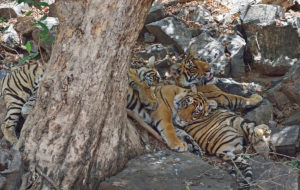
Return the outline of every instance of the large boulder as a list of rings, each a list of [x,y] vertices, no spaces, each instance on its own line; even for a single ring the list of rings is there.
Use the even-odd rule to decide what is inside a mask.
[[[238,35],[232,35],[228,36],[221,36],[221,37],[219,41],[221,40],[222,44],[226,44],[225,45],[227,49],[230,54],[231,61],[230,62],[231,66],[230,73],[232,76],[237,76],[244,75],[245,73],[244,53],[246,45],[245,39]]]
[[[275,148],[277,153],[293,156],[295,156],[297,151],[298,148],[299,150],[299,134],[300,126],[299,124],[297,125],[287,126],[271,128],[272,132],[271,139],[272,144]]]
[[[233,178],[226,172],[216,167],[210,165],[201,160],[200,158],[188,152],[183,154],[169,151],[170,150],[164,150],[156,153],[143,155],[128,162],[128,167],[118,174],[108,179],[101,184],[100,185],[100,189],[118,189],[120,188],[130,190],[147,190],[151,189],[174,190],[179,190],[188,189],[192,190],[207,189],[223,189],[221,190],[237,189],[237,185]]]
[[[203,32],[202,34],[196,37],[192,38],[192,42],[191,51],[195,53],[202,58],[203,58],[210,64],[214,74],[220,76],[228,75],[230,72],[230,66],[229,61],[225,54],[225,48],[222,44],[222,43],[212,37],[207,33]]]
[[[258,156],[250,160],[250,163],[253,169],[253,184],[254,182],[256,188],[250,188],[260,190],[262,189],[267,190],[298,190],[299,184],[299,176],[298,169],[292,167],[287,165],[286,163],[274,162],[272,160],[266,159],[261,156]]]
[[[7,46],[13,49],[17,48],[20,44],[21,41],[20,40],[18,33],[14,30],[13,25],[10,25],[8,29],[0,36],[0,42],[4,43]]]
[[[153,34],[159,42],[165,45],[167,45],[174,44],[180,53],[187,53],[188,51],[189,45],[191,38],[191,34],[189,30],[185,27],[185,25],[178,21],[176,18],[172,17],[167,17],[163,19],[146,25],[147,30]]]
[[[266,124],[270,123],[268,122],[273,120],[273,107],[271,103],[267,100],[263,100],[261,104],[257,107],[248,112],[247,113],[244,117],[243,115],[244,118],[253,121],[255,121],[257,125],[262,124]]]
[[[248,10],[242,18],[243,26],[248,41],[247,45],[247,49],[252,56],[253,63],[255,68],[260,72],[266,75],[277,76],[284,75],[300,56],[299,39],[297,30],[290,25],[285,24],[281,25],[276,24],[276,20],[283,17],[284,11],[282,7],[277,5],[269,5],[259,4],[250,6]]]
[[[152,6],[149,11],[146,17],[146,19],[145,24],[146,24],[157,21],[161,19],[165,16],[165,10],[163,4],[161,2],[155,1],[152,5]]]
[[[279,109],[283,109],[285,107],[290,103],[295,103],[299,105],[300,107],[300,60],[293,65],[293,66],[288,73],[284,76],[282,81],[274,87],[267,92],[268,97],[272,103],[276,104]]]

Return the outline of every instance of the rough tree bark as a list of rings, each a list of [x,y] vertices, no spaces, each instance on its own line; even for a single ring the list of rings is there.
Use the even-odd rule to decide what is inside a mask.
[[[97,189],[101,180],[121,170],[129,159],[138,154],[141,150],[140,142],[135,130],[127,124],[126,110],[127,76],[130,58],[130,51],[138,36],[138,32],[142,29],[146,14],[151,5],[153,0],[85,0],[81,1],[73,0],[57,0],[56,10],[60,21],[60,27],[46,71],[38,93],[39,99],[32,113],[27,119],[23,127],[20,139],[22,153],[32,169],[47,176],[41,177],[42,181],[34,188],[43,189],[50,189],[54,187],[48,182],[52,180],[57,189]]]

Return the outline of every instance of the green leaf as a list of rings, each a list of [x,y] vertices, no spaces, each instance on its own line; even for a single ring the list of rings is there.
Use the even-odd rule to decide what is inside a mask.
[[[27,51],[30,55],[31,47],[30,41],[27,41],[26,46]]]
[[[40,6],[44,6],[47,7],[45,6],[49,7],[49,4],[45,2],[40,2],[38,3]]]
[[[31,53],[30,55],[25,57],[21,60],[17,63],[20,64],[21,64],[27,61],[28,60],[32,59],[38,55],[39,55],[39,52],[34,52],[36,53]]]
[[[246,159],[250,159],[250,155],[249,154],[245,154],[242,156]]]
[[[9,26],[5,27],[0,30],[2,33],[6,31],[7,29],[8,31]]]
[[[42,18],[39,20],[42,21],[46,19],[48,15],[46,14],[44,14]]]
[[[27,12],[25,16],[30,16],[32,13],[32,11],[29,11],[28,14]]]
[[[190,189],[189,185],[186,185],[186,190],[190,190]]]
[[[0,19],[0,23],[4,22],[8,22],[8,19],[3,16],[1,16]]]

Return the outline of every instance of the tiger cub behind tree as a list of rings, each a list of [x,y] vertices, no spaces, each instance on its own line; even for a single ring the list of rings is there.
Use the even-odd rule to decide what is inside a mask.
[[[39,63],[33,64],[27,64],[18,68],[14,70],[8,75],[1,79],[0,84],[0,95],[3,96],[5,105],[7,110],[6,115],[4,121],[1,125],[1,130],[5,138],[12,144],[16,144],[18,141],[15,130],[21,116],[21,111],[24,105],[28,100],[31,97],[35,94],[38,88],[40,82],[43,76],[44,69],[43,65]]]
[[[240,185],[242,187],[247,187],[252,178],[252,168],[244,158],[237,154],[243,153],[244,141],[248,144],[252,144],[255,150],[264,150],[264,152],[259,152],[264,154],[269,152],[270,131],[268,125],[262,124],[257,126],[252,122],[247,121],[241,117],[230,111],[221,109],[210,113],[208,116],[204,116],[199,119],[194,121],[184,128],[185,131],[194,138],[203,151],[210,155],[215,155],[221,158],[226,161],[233,161],[238,168],[243,172],[245,179]]]
[[[186,57],[180,66],[179,71],[179,75],[176,79],[176,84],[182,87],[189,87],[195,84],[198,91],[203,93],[210,100],[214,100],[219,104],[217,105],[224,108],[228,108],[232,110],[242,109],[249,108],[253,107],[257,105],[263,100],[261,96],[257,94],[253,94],[248,98],[224,92],[215,85],[213,84],[206,84],[211,82],[213,78],[213,74],[211,73],[211,69],[210,65],[206,62],[200,59],[196,58],[196,55],[191,52],[190,51],[190,55]]]

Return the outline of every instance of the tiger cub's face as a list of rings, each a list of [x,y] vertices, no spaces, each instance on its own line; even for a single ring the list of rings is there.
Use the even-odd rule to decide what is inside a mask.
[[[209,110],[209,103],[207,99],[201,92],[196,92],[198,93],[191,92],[193,93],[189,93],[185,96],[179,100],[174,99],[174,104],[176,112],[175,118],[174,120],[175,124],[176,124],[182,127],[187,125],[191,122],[203,116],[208,114]]]
[[[137,72],[138,77],[142,79],[144,81],[150,86],[154,86],[159,84],[161,82],[161,78],[158,72],[155,67],[149,67],[151,68],[146,67],[142,67],[138,69]]]
[[[205,82],[211,81],[213,77],[210,66],[207,62],[201,60],[194,57],[189,57],[184,60],[179,69],[179,75],[176,80],[176,81],[179,86],[186,87],[191,85],[192,84],[198,84],[203,85],[207,83]]]

